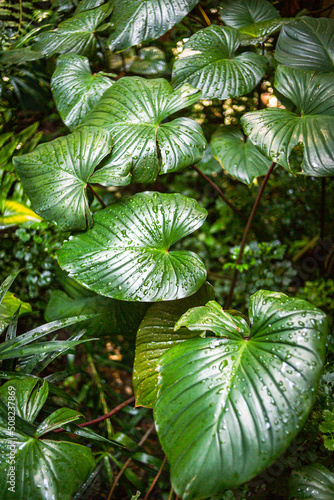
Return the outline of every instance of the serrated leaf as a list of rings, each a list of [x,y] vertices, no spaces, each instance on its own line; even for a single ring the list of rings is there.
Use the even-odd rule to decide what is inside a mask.
[[[108,39],[110,49],[114,51],[120,51],[144,41],[158,38],[175,25],[193,9],[199,0],[113,0],[114,8],[112,18],[114,25],[114,29]]]
[[[278,39],[275,52],[275,57],[278,61],[286,66],[298,69],[311,71],[326,72],[334,71],[334,19],[304,17],[283,28]]]
[[[199,334],[198,332],[192,332],[186,328],[182,328],[177,332],[173,331],[176,322],[189,308],[205,304],[214,298],[214,292],[212,287],[207,283],[193,296],[180,300],[155,304],[150,307],[139,327],[136,340],[135,358],[133,372],[133,381],[134,391],[136,398],[136,406],[140,406],[153,407],[155,403],[157,394],[158,374],[156,370],[159,357],[171,347],[180,343]]]
[[[259,82],[266,72],[266,61],[263,56],[250,52],[245,52],[239,55],[235,54],[241,42],[239,31],[232,27],[222,27],[213,25],[197,32],[184,45],[183,50],[174,64],[172,80],[173,85],[177,87],[186,82],[202,91],[202,98],[217,98],[222,100],[231,97],[237,97],[249,93]]]
[[[285,109],[273,108],[247,113],[240,119],[245,132],[264,155],[277,162],[287,169],[291,170],[290,157],[292,152],[297,146],[302,147],[303,156],[302,173],[314,176],[323,176],[334,175],[334,155],[329,146],[334,140],[334,82],[331,74],[318,74],[281,66],[276,71],[275,86],[279,92],[292,101],[296,107],[296,112],[292,112]]]
[[[66,20],[60,23],[57,29],[53,31],[44,32],[38,36],[38,41],[32,45],[32,49],[48,57],[58,53],[62,54],[67,53],[72,53],[91,56],[96,52],[96,40],[95,33],[99,25],[108,17],[111,12],[111,8],[109,3],[93,9],[81,12]]]
[[[116,82],[111,88],[106,91],[94,110],[85,117],[82,124],[101,127],[109,131],[113,136],[115,145],[111,157],[95,175],[105,176],[103,183],[108,186],[107,180],[115,165],[129,164],[129,157],[132,164],[132,182],[153,182],[158,174],[173,172],[199,161],[203,154],[206,143],[201,127],[195,121],[188,118],[178,118],[167,123],[160,123],[170,115],[196,102],[200,93],[189,85],[185,85],[175,91],[165,79],[146,80],[139,77],[124,77]]]
[[[170,251],[170,246],[183,237],[193,232],[203,224],[206,216],[206,210],[200,207],[196,201],[179,194],[164,194],[153,192],[145,192],[121,200],[94,215],[94,227],[85,233],[70,238],[57,253],[60,266],[69,272],[70,276],[89,289],[106,296],[120,300],[139,301],[173,300],[191,295],[197,291],[204,282],[206,274],[204,265],[196,254],[186,251]]]
[[[292,471],[289,486],[289,499],[300,499],[309,500],[313,499],[324,500],[332,500],[334,496],[334,474],[325,467],[319,464],[315,463],[314,464]]]
[[[4,208],[3,212],[0,216],[0,229],[6,228],[11,226],[20,225],[27,222],[38,222],[42,220],[39,216],[26,206],[18,201],[6,199],[4,203]]]
[[[279,13],[269,1],[265,0],[223,0],[221,3],[221,17],[225,24],[238,29],[256,23],[281,17]]]
[[[232,316],[214,302],[210,302],[204,307],[191,309],[177,322],[175,329],[185,326],[191,330],[205,330],[214,332],[216,338],[194,338],[174,347],[161,356],[159,363],[158,397],[154,412],[159,438],[171,466],[171,477],[175,492],[185,500],[198,500],[220,494],[249,480],[271,464],[285,450],[301,428],[315,401],[316,391],[324,361],[327,330],[326,315],[305,301],[288,297],[281,293],[259,291],[251,297],[249,314],[250,326],[242,317]]]
[[[86,114],[93,109],[105,91],[112,86],[114,82],[109,78],[103,76],[98,73],[93,75],[90,70],[88,58],[73,54],[66,54],[58,58],[56,70],[53,74],[51,81],[51,88],[57,109],[64,123],[72,130],[78,125]]]
[[[33,209],[42,217],[55,223],[61,230],[83,230],[92,225],[93,221],[86,194],[86,187],[89,182],[94,182],[94,170],[104,157],[110,153],[112,145],[112,137],[107,131],[96,127],[88,127],[74,132],[67,136],[58,138],[50,142],[39,145],[33,152],[13,158],[14,164],[19,175],[25,191],[31,201]],[[113,171],[115,182],[128,183],[125,172],[119,172]]]
[[[9,324],[12,317],[19,308],[19,314],[20,316],[24,314],[31,313],[32,309],[30,304],[22,301],[16,297],[10,292],[6,292],[6,293],[2,300],[0,304],[0,332],[4,331],[4,330]]]
[[[261,153],[250,140],[245,141],[242,131],[233,126],[221,126],[213,135],[211,139],[211,146],[214,157],[219,161],[221,165],[227,172],[246,184],[251,185],[254,180],[259,176],[266,174],[272,162],[261,154]]]

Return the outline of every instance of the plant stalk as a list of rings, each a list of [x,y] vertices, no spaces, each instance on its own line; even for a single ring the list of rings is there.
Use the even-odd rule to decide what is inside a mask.
[[[270,167],[263,181],[255,201],[251,212],[248,219],[247,224],[244,231],[242,239],[238,256],[235,265],[238,266],[241,262],[248,235],[256,212],[263,194],[265,188],[269,178],[276,165],[276,162],[273,162]],[[229,309],[233,298],[233,295],[239,272],[236,266],[235,268],[232,279],[228,296],[225,304],[223,309]]]
[[[160,467],[158,472],[155,477],[151,485],[144,498],[144,500],[147,500],[150,494],[154,488],[162,472],[166,462],[166,456],[165,456]]]
[[[107,206],[97,193],[95,191],[92,186],[88,183],[87,185],[89,189],[90,189],[94,196],[99,202],[103,208],[106,208]]]

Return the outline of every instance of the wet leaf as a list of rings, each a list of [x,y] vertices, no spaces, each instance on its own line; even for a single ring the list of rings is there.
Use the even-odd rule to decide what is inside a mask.
[[[94,215],[94,227],[82,234],[70,238],[57,253],[60,266],[68,272],[70,276],[89,289],[106,296],[120,300],[139,301],[173,300],[191,295],[199,289],[205,280],[206,273],[204,265],[197,255],[188,251],[170,251],[170,246],[183,237],[193,232],[203,224],[206,216],[206,210],[200,207],[196,201],[179,194],[163,194],[155,192],[138,193],[132,197],[122,199]]]
[[[11,292],[7,292],[4,296],[0,304],[0,332],[3,332],[4,330],[9,324],[12,317],[19,308],[19,316],[32,312],[32,309],[29,303],[24,302],[17,298]]]
[[[168,67],[166,60],[165,53],[160,49],[156,47],[152,46],[153,47],[145,47],[139,51],[138,56],[135,56],[134,60],[128,65],[128,71],[141,75],[147,76],[151,76],[158,75],[167,71]]]
[[[329,145],[334,141],[334,82],[331,74],[318,74],[281,66],[276,71],[275,86],[279,92],[289,99],[296,107],[296,112],[292,112],[285,109],[273,108],[247,113],[240,119],[245,132],[264,155],[277,162],[287,169],[291,171],[290,156],[294,148],[302,147],[303,156],[302,173],[314,176],[327,176],[334,175],[334,154]]]
[[[223,0],[221,3],[221,17],[225,24],[238,29],[252,24],[274,19],[281,16],[271,3],[266,0]]]
[[[315,401],[316,391],[324,361],[327,330],[326,315],[305,301],[288,297],[281,293],[259,291],[251,297],[249,313],[250,325],[240,316],[232,316],[226,312],[215,302],[210,302],[204,307],[191,309],[177,322],[175,329],[186,326],[189,330],[214,332],[215,338],[192,338],[172,348],[161,356],[158,369],[160,373],[157,402],[154,411],[159,438],[171,466],[172,483],[177,494],[185,500],[197,500],[220,494],[251,479],[276,460],[292,441],[303,425]]]
[[[39,215],[47,220],[55,223],[61,230],[83,230],[91,226],[93,221],[86,194],[86,187],[88,182],[98,182],[93,174],[94,170],[104,157],[110,153],[112,145],[112,137],[106,130],[95,127],[86,127],[67,136],[58,138],[50,142],[39,145],[33,152],[14,158],[14,164],[19,175],[25,191],[32,203],[32,207]],[[117,186],[129,183],[127,171],[115,168],[108,174]]]
[[[277,42],[275,53],[275,57],[280,63],[293,68],[311,71],[326,72],[330,72],[334,71],[334,19],[304,17],[283,28]]]
[[[241,28],[240,27],[239,31],[241,39],[241,46],[258,44],[264,42],[267,38],[280,30],[283,26],[294,22],[294,19],[288,18],[276,18],[258,22]]]
[[[334,474],[325,467],[319,464],[315,463],[314,464],[292,471],[289,486],[289,499],[302,499],[309,500],[313,499],[324,500],[332,500],[334,496]]]
[[[85,57],[73,54],[66,54],[58,58],[56,69],[52,76],[51,85],[53,96],[59,113],[64,123],[72,130],[79,124],[88,111],[93,109],[105,91],[112,86],[114,82],[110,78],[103,76],[98,73],[95,75],[92,74],[89,66],[89,60]]]
[[[200,92],[187,84],[175,91],[165,79],[146,80],[139,77],[124,77],[116,82],[111,88],[107,90],[94,110],[87,115],[83,121],[83,125],[90,125],[102,127],[110,132],[113,136],[115,145],[111,157],[96,174],[96,181],[108,185],[108,176],[114,171],[115,165],[128,165],[129,159],[132,164],[132,182],[153,182],[159,173],[162,174],[177,171],[200,160],[205,149],[206,143],[201,127],[193,120],[189,118],[180,118],[164,123],[160,123],[172,114],[195,103],[200,96]]]
[[[237,127],[231,126],[222,126],[214,133],[211,139],[211,145],[214,157],[219,161],[221,165],[227,172],[235,177],[239,180],[249,185],[259,176],[266,174],[272,162],[261,154],[261,153],[250,140],[245,141],[243,134]]]
[[[232,27],[211,26],[197,32],[184,44],[183,51],[174,64],[172,82],[175,88],[186,82],[202,91],[202,98],[217,98],[222,100],[231,97],[237,97],[249,93],[259,82],[266,72],[266,61],[264,57],[252,52],[247,52],[237,55],[236,51],[240,45],[241,40],[238,30]]]
[[[93,9],[78,13],[72,17],[60,23],[56,30],[44,32],[38,36],[38,41],[32,45],[32,49],[48,57],[54,54],[74,53],[88,56],[92,56],[96,51],[96,40],[95,33],[99,25],[108,17],[111,12],[111,8],[109,4],[105,4]]]
[[[199,0],[147,0],[143,2],[142,0],[113,0],[114,9],[112,17],[114,28],[108,39],[110,49],[114,51],[119,51],[140,43],[147,40],[157,39],[176,24],[193,9]]]
[[[190,297],[180,300],[153,304],[147,312],[139,327],[136,340],[136,345],[135,358],[133,372],[133,383],[137,406],[142,406],[153,407],[155,403],[157,394],[158,374],[156,369],[158,365],[158,360],[161,355],[173,346],[195,336],[198,336],[200,332],[192,332],[186,328],[182,328],[175,333],[174,328],[175,324],[179,319],[189,308],[204,305],[210,300],[214,299],[214,292],[212,287],[207,282],[197,293]]]

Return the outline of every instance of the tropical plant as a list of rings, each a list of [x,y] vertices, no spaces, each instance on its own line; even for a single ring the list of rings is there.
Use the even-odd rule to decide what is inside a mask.
[[[253,220],[271,174],[286,176],[293,186],[302,178],[323,179],[334,175],[334,20],[307,16],[282,19],[274,4],[266,0],[223,0],[216,2],[161,0],[83,0],[79,2],[59,2],[59,12],[68,12],[55,29],[36,32],[25,48],[11,48],[2,57],[46,58],[55,65],[50,84],[55,105],[68,133],[13,157],[13,166],[31,206],[25,209],[25,218],[33,214],[67,232],[62,248],[56,250],[63,292],[53,292],[45,314],[59,326],[74,323],[70,316],[89,312],[100,316],[82,318],[89,335],[109,334],[113,339],[122,332],[130,337],[137,330],[134,369],[135,404],[152,408],[158,436],[169,464],[172,489],[184,500],[219,499],[259,475],[284,453],[305,424],[315,402],[326,355],[327,315],[306,300],[289,296],[285,292],[296,272],[281,263],[269,276],[264,269],[283,259],[286,248],[274,242],[246,246]],[[18,380],[12,369],[0,391],[1,401],[9,389],[17,394],[16,414],[18,429],[14,441],[21,444],[16,458],[23,478],[29,476],[28,468],[45,471],[40,480],[18,483],[19,498],[50,499],[70,498],[93,470],[94,458],[90,449],[69,441],[45,439],[41,436],[60,427],[89,440],[104,439],[71,423],[83,417],[77,411],[63,408],[45,416],[42,409],[49,391],[49,383],[23,378]],[[224,308],[215,300],[215,291],[207,281],[206,263],[182,240],[206,225],[219,223],[187,192],[174,192],[175,180],[191,169],[212,186],[229,209],[247,224],[232,263],[220,262],[223,270],[233,269],[222,297]],[[6,360],[21,356],[53,351],[59,344],[59,354],[80,342],[78,332],[68,341],[58,341],[22,347],[36,335],[30,332],[1,345]],[[214,180],[221,171],[244,189],[258,189],[249,218],[227,198]],[[251,271],[252,267],[273,290],[254,290],[254,280],[244,280],[251,297],[243,296],[242,312],[232,309],[239,272]],[[299,499],[308,476],[319,482],[321,473],[332,483],[331,473],[313,466],[305,476],[301,471],[292,477],[291,496]],[[168,50],[163,51],[163,41],[173,27],[175,35],[170,42],[175,58],[170,79]],[[328,409],[320,429],[332,447],[332,414]],[[219,120],[216,127],[203,125],[204,106],[211,106]],[[4,321],[12,338],[18,314],[18,302]],[[239,98],[238,117],[233,120],[224,111],[234,100]],[[276,106],[261,101],[262,85],[269,87]],[[82,467],[64,472],[68,460],[77,462],[79,453],[83,453]],[[241,103],[250,96],[257,97],[257,109],[248,109]],[[2,403],[0,429],[5,443],[4,414],[6,407]],[[4,485],[8,467],[0,468],[0,484]],[[122,435],[119,442],[134,450],[138,449]],[[10,207],[8,203],[1,219],[8,224]],[[33,453],[48,456],[48,466]],[[101,452],[109,465],[110,449]],[[34,361],[27,359],[23,365],[35,368]],[[11,137],[6,138],[10,148],[16,147]],[[109,444],[116,440],[109,427]],[[154,481],[163,472],[165,458]],[[39,330],[49,334],[54,327]],[[50,461],[57,464],[51,474]],[[321,232],[325,227],[323,208]],[[109,499],[117,485],[117,475]],[[192,34],[186,25],[192,21]],[[115,63],[119,51],[121,63]],[[59,463],[61,454],[67,462]],[[248,317],[244,314],[249,301]]]

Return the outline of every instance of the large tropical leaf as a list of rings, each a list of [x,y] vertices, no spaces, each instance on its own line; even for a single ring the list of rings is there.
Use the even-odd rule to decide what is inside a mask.
[[[97,173],[101,178],[102,184],[107,185],[109,176],[113,171],[116,165],[128,164],[130,155],[132,163],[132,182],[153,182],[158,174],[176,171],[200,160],[203,154],[206,144],[201,127],[194,121],[188,118],[179,118],[166,123],[160,123],[175,112],[193,104],[199,99],[200,92],[189,85],[185,85],[175,91],[165,79],[146,80],[139,77],[126,77],[121,79],[106,91],[94,110],[88,114],[83,121],[84,125],[93,125],[102,127],[111,132],[114,138],[114,147],[111,158]]]
[[[206,274],[204,265],[197,255],[188,251],[170,251],[170,246],[183,237],[193,232],[203,224],[206,216],[206,210],[200,207],[195,201],[179,194],[163,194],[152,192],[145,192],[121,200],[94,215],[94,227],[85,233],[70,238],[57,253],[60,266],[69,272],[70,276],[86,287],[96,292],[116,299],[132,301],[147,301],[170,300],[186,297],[196,292],[204,282]]]
[[[37,387],[38,380],[33,379],[7,381],[0,389],[1,410],[0,415],[0,448],[2,460],[0,466],[0,485],[3,500],[24,500],[28,499],[41,500],[59,499],[70,500],[75,492],[83,483],[94,468],[95,462],[91,450],[84,446],[64,440],[40,439],[38,429],[33,423],[43,405],[48,394],[48,385],[46,380],[41,388]],[[10,394],[14,394],[16,418],[15,430],[8,430],[7,409]],[[83,416],[73,410],[67,409],[57,421],[57,427]],[[15,468],[15,475],[9,475],[11,466]],[[7,481],[13,478],[13,484]],[[12,405],[9,410],[13,411]]]
[[[176,492],[185,500],[198,500],[220,494],[249,480],[271,464],[287,447],[303,425],[315,401],[317,387],[325,356],[326,334],[326,315],[305,301],[288,297],[281,293],[259,291],[251,297],[249,314],[250,326],[242,317],[228,314],[215,302],[210,302],[204,307],[191,309],[176,323],[176,329],[185,326],[191,330],[205,330],[214,332],[216,338],[194,338],[174,347],[161,356],[158,369],[160,373],[157,400],[154,411],[160,441],[170,463],[172,483]]]
[[[157,39],[176,24],[193,9],[199,0],[113,0],[114,9],[112,19],[115,28],[108,39],[110,50],[122,50],[147,40]]]
[[[32,47],[34,51],[39,52],[45,56],[49,57],[54,54],[74,53],[89,56],[93,55],[96,51],[96,31],[101,23],[107,18],[111,11],[110,4],[105,4],[93,9],[81,12],[66,20],[60,23],[56,30],[45,32],[39,35],[38,40]]]
[[[221,17],[226,25],[231,26],[238,29],[256,23],[274,19],[280,17],[280,15],[270,2],[263,0],[223,0],[221,3]]]
[[[315,463],[314,464],[294,470],[291,475],[289,487],[289,498],[294,499],[300,499],[309,500],[313,499],[322,500],[332,500],[334,497],[334,474],[325,467],[319,464]]]
[[[278,61],[286,66],[304,70],[323,72],[327,72],[334,71],[334,19],[302,17],[303,18],[283,28],[278,39],[275,52],[275,57]]]
[[[237,127],[231,126],[222,126],[214,133],[211,139],[211,144],[213,155],[220,163],[223,168],[230,174],[234,176],[239,180],[249,185],[259,176],[266,174],[272,162],[261,154],[261,153],[250,140],[245,141],[243,134]]]
[[[231,97],[241,96],[250,92],[258,83],[265,74],[266,66],[266,59],[262,56],[249,51],[238,55],[236,53],[241,41],[239,31],[232,27],[211,26],[197,32],[185,43],[182,51],[175,63],[173,71],[173,85],[176,87],[186,82],[202,91],[202,98],[217,98],[222,100]]]
[[[72,130],[79,124],[87,112],[94,108],[104,92],[115,83],[110,79],[98,73],[93,75],[89,66],[89,60],[85,57],[73,54],[66,54],[58,58],[56,69],[52,77],[51,84],[52,93],[59,113],[64,123]]]
[[[290,156],[295,148],[302,147],[303,156],[302,171],[305,175],[320,176],[334,175],[334,154],[330,146],[334,140],[334,82],[332,74],[317,74],[280,66],[276,72],[275,86],[279,92],[289,99],[296,107],[296,112],[292,112],[285,109],[271,108],[245,114],[241,119],[244,130],[251,140],[266,156],[280,164],[287,169],[291,169]]]
[[[161,355],[173,346],[195,336],[198,336],[199,332],[192,332],[186,328],[182,328],[175,333],[174,328],[175,324],[179,319],[189,308],[204,305],[210,300],[214,299],[214,292],[212,287],[206,282],[197,293],[190,297],[175,301],[159,303],[153,304],[149,309],[139,327],[136,340],[136,347],[133,374],[133,382],[136,399],[136,406],[142,406],[153,407],[155,403],[157,394],[158,374],[156,369],[158,365],[158,360]]]
[[[31,153],[15,157],[13,161],[26,193],[30,199],[34,210],[42,217],[57,224],[60,229],[83,230],[91,226],[93,222],[86,194],[86,189],[88,182],[98,182],[93,174],[95,168],[105,156],[110,153],[112,145],[112,137],[106,130],[95,127],[86,127],[71,134],[40,145]],[[120,185],[130,183],[126,171],[122,166],[119,170],[114,169],[110,176],[116,185]]]

